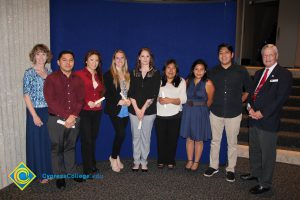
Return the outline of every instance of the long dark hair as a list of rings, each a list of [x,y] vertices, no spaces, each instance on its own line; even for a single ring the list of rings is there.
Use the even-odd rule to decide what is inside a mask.
[[[161,85],[162,87],[166,85],[167,81],[167,77],[166,76],[165,71],[168,65],[173,64],[174,64],[174,65],[176,69],[176,74],[172,81],[173,82],[171,82],[174,87],[178,87],[181,81],[181,79],[179,75],[178,76],[179,70],[179,69],[175,59],[171,59],[167,60],[163,68],[163,74],[161,79],[162,81],[162,85]]]
[[[195,70],[196,65],[200,64],[204,66],[205,71],[206,71],[207,71],[207,66],[206,62],[202,59],[198,59],[194,61],[190,69],[189,76],[188,74],[187,81],[187,89],[191,81],[193,81],[193,80],[195,77],[194,72],[194,68]],[[205,82],[207,79],[207,72],[204,72],[206,73],[203,76],[201,80],[201,81]]]
[[[103,83],[103,79],[102,64],[102,58],[99,52],[95,50],[91,50],[86,53],[84,61],[84,64],[86,67],[86,63],[89,57],[93,55],[97,55],[99,60],[98,67],[97,65],[96,71],[99,78],[99,80],[102,84]]]
[[[155,69],[154,62],[154,57],[150,49],[145,47],[143,48],[141,48],[138,53],[138,56],[136,61],[135,70],[138,72],[139,71],[141,67],[141,63],[139,59],[140,55],[141,55],[142,51],[146,51],[148,52],[150,56],[150,61],[149,66],[150,70],[151,68]]]

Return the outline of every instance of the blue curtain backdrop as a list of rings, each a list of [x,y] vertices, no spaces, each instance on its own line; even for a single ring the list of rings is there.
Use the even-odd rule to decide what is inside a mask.
[[[153,52],[157,68],[162,69],[164,62],[170,58],[175,58],[179,65],[181,77],[186,77],[189,71],[191,64],[198,58],[202,58],[208,63],[209,69],[218,63],[217,54],[217,46],[223,42],[228,42],[234,46],[235,42],[236,8],[236,1],[227,1],[215,3],[192,3],[184,4],[180,3],[176,4],[160,3],[138,3],[111,1],[83,0],[50,0],[50,5],[51,49],[54,55],[52,66],[54,70],[58,69],[56,62],[59,51],[67,49],[72,50],[75,54],[75,71],[84,67],[83,61],[85,53],[92,48],[100,51],[103,61],[103,72],[107,71],[111,63],[112,55],[116,49],[123,49],[127,55],[130,69],[134,68],[138,50],[142,47],[149,47]],[[97,145],[96,154],[97,160],[106,160],[111,153],[114,134],[113,128],[107,115],[103,115],[99,135],[97,141]],[[127,136],[122,148],[121,155],[122,158],[132,158],[132,144],[131,140],[130,123],[127,128]],[[177,152],[177,159],[186,160],[185,140],[180,137]],[[152,136],[150,158],[156,158],[157,153],[156,138],[155,130],[153,129]],[[226,141],[223,136],[220,158],[220,162],[224,164],[227,158],[226,153]],[[209,142],[206,141],[201,162],[205,163],[209,162]],[[77,147],[77,162],[81,163],[80,143],[78,140]]]

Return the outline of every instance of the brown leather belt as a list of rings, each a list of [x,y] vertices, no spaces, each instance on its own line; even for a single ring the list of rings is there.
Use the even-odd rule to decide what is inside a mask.
[[[187,103],[187,105],[192,106],[190,107],[197,106],[205,106],[208,104],[206,102],[202,102],[192,101],[188,100]]]

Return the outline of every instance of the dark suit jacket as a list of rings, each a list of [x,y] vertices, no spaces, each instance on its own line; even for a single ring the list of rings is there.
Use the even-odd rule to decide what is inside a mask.
[[[121,105],[117,105],[118,103],[122,98],[120,94],[121,90],[119,85],[119,83],[117,89],[113,83],[113,78],[111,74],[110,70],[104,74],[104,83],[106,90],[105,95],[106,101],[106,105],[104,111],[105,113],[113,116],[117,116],[118,115],[120,111],[122,106]]]
[[[249,126],[255,126],[263,130],[274,132],[278,131],[280,123],[280,115],[282,108],[290,93],[292,85],[292,76],[291,72],[277,64],[256,97],[256,101],[253,103],[252,97],[256,87],[263,73],[264,69],[259,70],[255,73],[254,78],[254,84],[252,89],[248,97],[248,102],[255,111],[260,110],[263,116],[263,118],[259,120],[256,120],[249,118]]]

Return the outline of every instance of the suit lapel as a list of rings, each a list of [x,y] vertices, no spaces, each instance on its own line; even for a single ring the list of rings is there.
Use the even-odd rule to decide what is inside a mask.
[[[277,77],[277,73],[279,69],[279,67],[277,64],[271,73],[268,77],[265,83],[262,87],[260,91],[260,92],[264,90],[266,88],[268,88],[271,84],[270,80],[273,79]]]
[[[261,78],[263,74],[264,70],[260,70],[256,77],[254,78],[255,88],[257,87]]]

